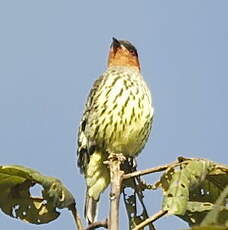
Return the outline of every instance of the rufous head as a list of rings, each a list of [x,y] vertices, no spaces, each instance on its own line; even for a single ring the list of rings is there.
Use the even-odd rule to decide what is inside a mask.
[[[108,60],[108,67],[117,66],[123,66],[136,68],[139,72],[140,70],[140,66],[138,58],[138,54],[136,49],[130,42],[121,40],[117,40],[116,38],[113,38],[113,41],[111,45]]]

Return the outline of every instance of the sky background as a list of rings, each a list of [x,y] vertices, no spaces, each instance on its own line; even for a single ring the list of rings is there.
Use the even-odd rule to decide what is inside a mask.
[[[60,178],[72,192],[77,200],[80,213],[84,202],[84,180],[76,166],[76,133],[87,96],[93,82],[106,68],[108,50],[113,36],[131,41],[138,49],[143,74],[152,91],[155,114],[152,133],[146,147],[138,158],[138,168],[143,169],[174,161],[177,156],[202,157],[218,162],[227,163],[228,97],[227,87],[228,83],[228,13],[228,1],[197,0],[185,1],[181,0],[147,1],[117,0],[112,2],[105,0],[92,1],[26,0],[11,0],[9,1],[0,1],[0,148],[1,164],[18,164],[34,168],[47,175]],[[62,210],[62,214],[56,221],[40,226],[27,224],[9,217],[0,212],[1,229],[34,230],[75,229],[71,214],[66,210]],[[175,217],[169,217],[156,221],[157,229],[178,229],[187,227],[186,223]],[[147,206],[151,216],[160,209],[161,192],[146,193]],[[121,209],[121,229],[125,229],[125,211]],[[101,216],[104,217],[107,203],[103,200]],[[149,183],[153,183],[152,177],[147,177]]]

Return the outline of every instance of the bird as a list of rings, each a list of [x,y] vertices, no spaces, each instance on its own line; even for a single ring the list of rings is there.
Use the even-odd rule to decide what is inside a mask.
[[[139,154],[144,147],[148,139],[151,129],[154,110],[152,104],[152,97],[149,89],[142,75],[139,60],[138,53],[134,45],[128,41],[124,40],[120,40],[113,38],[109,52],[107,69],[94,83],[88,97],[81,120],[78,133],[77,164],[85,178],[87,187],[84,214],[89,224],[96,220],[97,212],[97,203],[102,192],[107,188],[110,183],[110,173],[106,163],[104,163],[112,153],[121,154],[126,157],[134,158]]]

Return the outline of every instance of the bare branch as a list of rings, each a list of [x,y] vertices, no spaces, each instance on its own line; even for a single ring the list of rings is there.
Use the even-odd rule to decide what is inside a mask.
[[[110,154],[108,164],[110,168],[111,187],[110,198],[110,209],[109,224],[108,222],[109,228],[111,230],[118,230],[119,228],[119,202],[121,190],[121,186],[124,172],[120,169],[121,162],[122,163],[125,159],[125,157],[121,154]]]
[[[134,230],[138,230],[142,229],[149,224],[155,221],[165,215],[168,211],[166,210],[160,210],[159,212],[145,220],[145,221],[142,222],[133,229]]]
[[[91,230],[96,229],[102,227],[108,229],[108,220],[107,219],[104,221],[98,221],[91,224],[85,229],[87,230]]]
[[[70,210],[71,210],[73,216],[77,229],[78,230],[84,230],[84,228],[80,217],[78,213],[76,208],[76,204],[75,203],[71,205],[67,208]]]
[[[168,164],[156,167],[143,170],[139,170],[134,172],[123,175],[123,178],[124,180],[127,179],[134,177],[148,174],[156,172],[160,172],[166,170],[167,168],[176,166],[180,164],[179,161],[176,161],[172,162]]]

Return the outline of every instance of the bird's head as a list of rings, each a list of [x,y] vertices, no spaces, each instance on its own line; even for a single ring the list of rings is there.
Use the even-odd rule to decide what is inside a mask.
[[[108,67],[117,66],[123,66],[136,68],[139,72],[140,70],[140,66],[138,58],[138,54],[136,49],[130,42],[121,40],[117,40],[116,38],[113,38],[113,41],[111,45],[109,54],[108,63]]]

